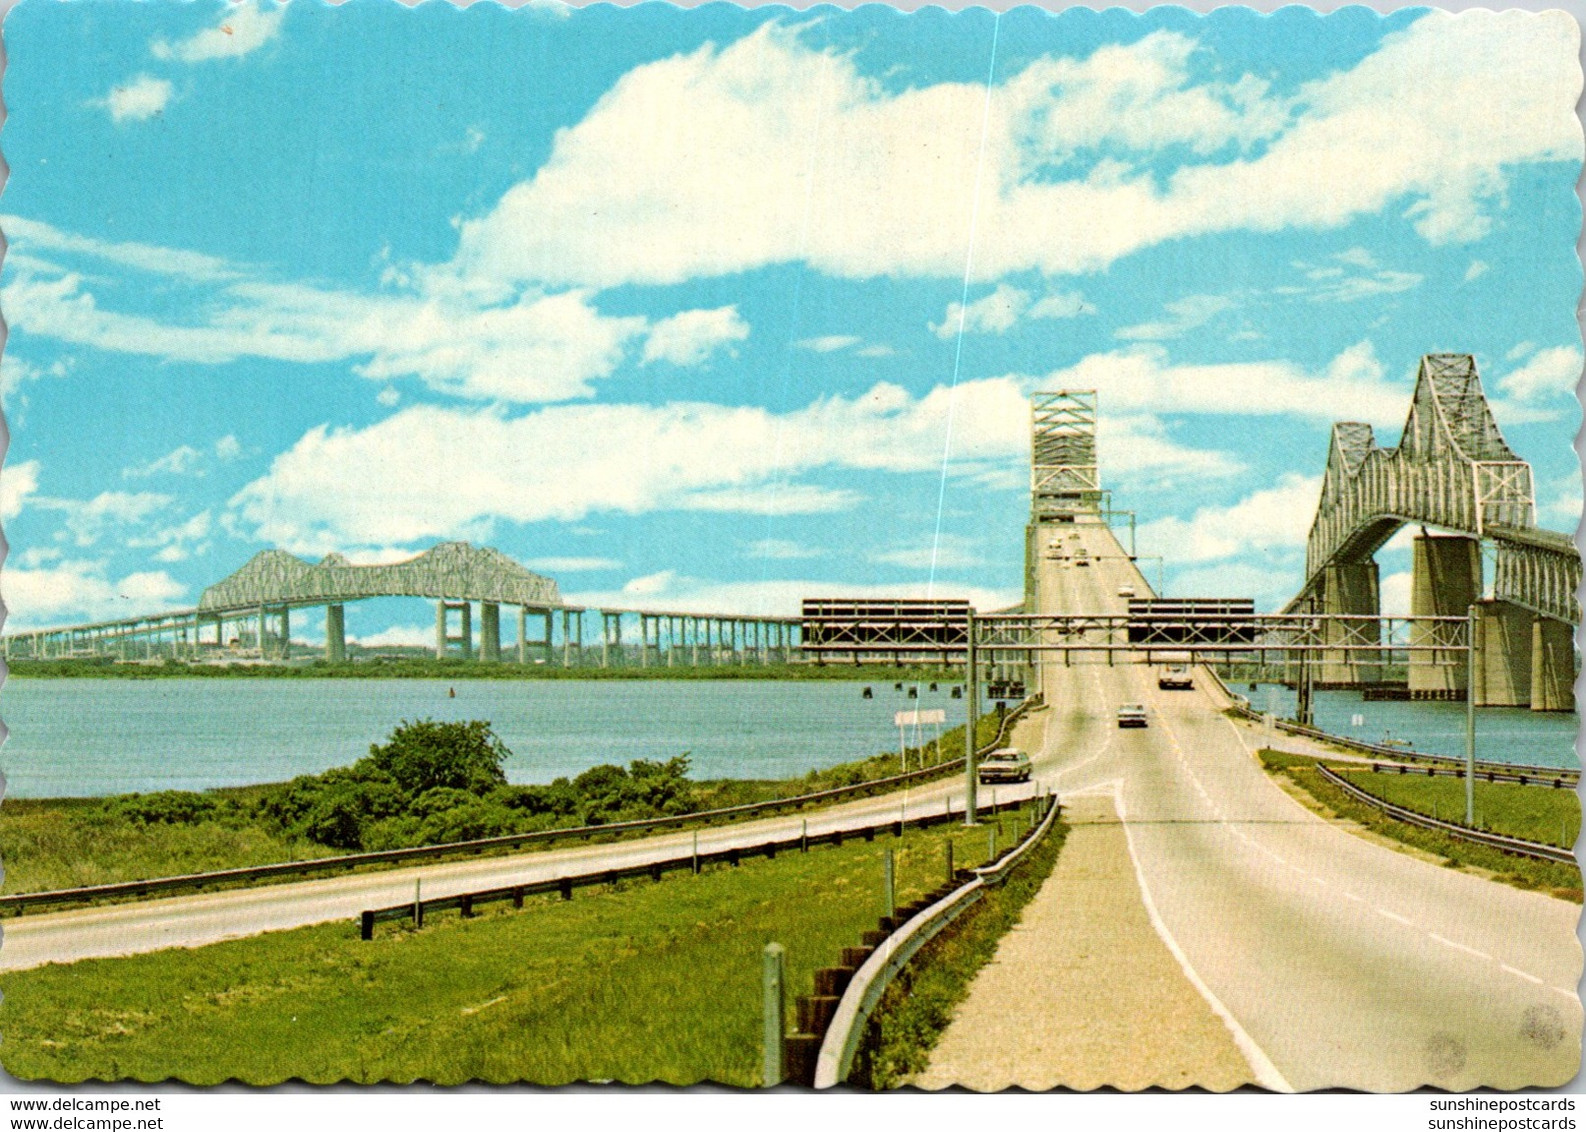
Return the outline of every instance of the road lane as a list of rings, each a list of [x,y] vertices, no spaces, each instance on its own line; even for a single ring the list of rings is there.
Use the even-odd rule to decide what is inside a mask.
[[[1055,773],[1063,792],[1116,789],[1144,886],[1167,935],[1192,973],[1292,1087],[1402,1090],[1428,1083],[1456,1089],[1558,1084],[1573,1077],[1579,1065],[1581,952],[1574,933],[1580,907],[1436,866],[1361,839],[1319,818],[1283,792],[1261,769],[1243,735],[1207,691],[1165,692],[1144,665],[1046,663],[1041,684],[1054,715],[1038,765]],[[1118,586],[1148,590],[1108,530],[1095,525],[1078,528],[1093,565],[1043,561],[1038,578],[1043,612],[1103,612],[1122,608]],[[1151,727],[1122,732],[1096,750],[1095,725],[1126,700],[1147,704]]]

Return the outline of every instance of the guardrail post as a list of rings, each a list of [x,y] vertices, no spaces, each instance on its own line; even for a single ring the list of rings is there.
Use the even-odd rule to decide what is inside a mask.
[[[421,878],[415,878],[415,889],[413,905],[413,919],[416,927],[422,928],[423,924],[423,906],[421,898]]]
[[[886,848],[884,855],[884,898],[885,914],[889,919],[894,917],[896,909],[895,894],[895,867],[894,852],[892,848]],[[1561,821],[1561,834],[1563,826]]]
[[[808,853],[808,822],[807,818],[802,818],[801,823],[800,852]]]
[[[997,853],[997,847],[998,825],[988,823],[987,830],[987,858],[988,862],[995,860]]]
[[[944,841],[945,873],[947,882],[950,883],[955,879],[956,873],[954,862],[954,848],[950,838]]]
[[[762,1067],[763,1087],[773,1088],[784,1080],[783,1046],[785,1034],[784,947],[774,942],[766,945],[763,951],[762,979],[763,985],[763,1052]]]
[[[373,910],[363,910],[360,917],[360,936],[361,940],[367,941],[372,939],[374,929],[375,917]]]
[[[698,875],[700,871],[699,850],[699,841],[698,830],[693,832],[692,847],[692,858],[691,865],[693,874]]]

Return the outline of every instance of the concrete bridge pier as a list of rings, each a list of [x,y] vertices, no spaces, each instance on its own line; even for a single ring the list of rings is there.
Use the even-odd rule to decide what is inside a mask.
[[[1484,601],[1477,605],[1476,644],[1475,701],[1478,706],[1529,706],[1532,700],[1533,618],[1529,611],[1504,602]]]
[[[1415,621],[1417,617],[1467,617],[1470,606],[1480,601],[1482,586],[1480,540],[1468,536],[1423,534],[1414,538],[1412,563],[1411,644],[1434,643],[1442,632],[1435,624]],[[1456,698],[1468,689],[1470,680],[1461,650],[1411,652],[1408,667],[1408,684],[1412,698]]]
[[[458,645],[463,658],[471,658],[473,653],[471,604],[466,601],[453,601],[441,599],[437,604],[436,641],[436,658],[446,659],[451,645]],[[451,635],[449,622],[451,611],[459,612],[459,631],[457,635]]]
[[[1537,617],[1532,624],[1530,707],[1535,711],[1573,711],[1575,707],[1574,684],[1576,674],[1572,626],[1551,618]]]
[[[500,636],[500,605],[494,602],[480,602],[480,625],[479,658],[482,662],[494,663],[501,661]]]
[[[335,663],[344,662],[346,658],[344,605],[339,602],[326,605],[325,657],[328,662]]]
[[[1374,560],[1368,559],[1362,562],[1336,564],[1324,568],[1322,591],[1322,612],[1326,614],[1380,616],[1379,566]],[[1322,652],[1319,680],[1322,685],[1352,685],[1380,681],[1380,667],[1371,651]],[[1323,643],[1346,642],[1372,646],[1380,642],[1380,627],[1366,622],[1352,623],[1327,622],[1323,629]]]

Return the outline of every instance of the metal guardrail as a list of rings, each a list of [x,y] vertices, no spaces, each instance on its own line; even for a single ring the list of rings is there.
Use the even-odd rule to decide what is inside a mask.
[[[953,773],[965,766],[962,757],[904,773],[803,795],[658,818],[539,831],[392,850],[352,854],[40,892],[0,895],[0,913],[23,914],[27,909],[121,897],[141,897],[219,885],[342,871],[369,865],[412,863],[441,857],[600,836],[662,829],[770,813],[840,800]],[[979,752],[997,748],[1020,717],[1040,701],[1033,696],[1005,714],[996,738]]]
[[[1062,809],[1053,796],[1047,793],[1047,810],[1042,820],[1019,845],[990,866],[975,869],[973,878],[913,917],[882,941],[854,974],[845,989],[820,1046],[813,1085],[818,1089],[830,1088],[847,1079],[870,1017],[890,983],[924,945],[985,896],[987,888],[1000,885],[1012,870],[1053,826]]]
[[[1274,726],[1286,733],[1314,739],[1366,753],[1397,759],[1412,758],[1436,763],[1462,766],[1466,763],[1464,757],[1409,750],[1377,744],[1342,736],[1286,719],[1274,718]],[[1476,766],[1484,772],[1489,768],[1498,773],[1523,772],[1538,778],[1557,775],[1579,780],[1581,772],[1574,769],[1525,764],[1498,763],[1487,760],[1477,760]],[[1265,715],[1251,708],[1247,697],[1227,691],[1233,710],[1248,720],[1259,723],[1264,722]]]
[[[1318,763],[1317,769],[1326,780],[1342,789],[1353,798],[1382,811],[1397,820],[1442,832],[1461,839],[1482,844],[1515,854],[1558,863],[1575,864],[1576,859],[1572,850],[1493,833],[1427,816],[1377,797],[1347,781],[1344,777]]]
[[[1478,764],[1474,778],[1491,783],[1512,783],[1575,790],[1578,784],[1578,778],[1569,778],[1561,771],[1552,774],[1530,773],[1510,773],[1481,768],[1491,764]],[[1424,766],[1397,763],[1371,762],[1372,772],[1427,777],[1451,777],[1461,779],[1465,777],[1464,767]]]
[[[602,868],[556,878],[415,901],[360,912],[359,921],[361,939],[370,940],[376,923],[398,920],[414,920],[421,927],[427,913],[456,909],[465,917],[473,915],[476,907],[488,903],[511,900],[515,908],[522,908],[525,896],[556,894],[569,901],[576,888],[616,883],[621,880],[647,878],[658,882],[666,873],[687,870],[697,875],[708,864],[726,863],[736,867],[747,857],[763,856],[772,860],[782,851],[807,851],[809,847],[825,844],[840,846],[847,840],[873,841],[877,833],[890,832],[901,837],[905,827],[926,828],[962,819],[963,807],[954,812],[949,802],[941,812],[908,818],[906,822],[900,817],[857,827],[778,838],[753,845],[697,852],[689,851],[669,858],[613,868]]]

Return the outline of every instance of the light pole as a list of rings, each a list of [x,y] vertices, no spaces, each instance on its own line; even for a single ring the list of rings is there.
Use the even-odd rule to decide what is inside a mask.
[[[966,639],[967,648],[966,679],[967,720],[965,734],[965,780],[966,801],[965,826],[973,826],[976,822],[978,773],[976,731],[979,712],[979,679],[977,661],[975,612],[972,607],[967,614]]]
[[[1466,772],[1465,776],[1466,822],[1467,826],[1474,826],[1474,784],[1476,740],[1475,736],[1476,654],[1477,608],[1473,603],[1468,609],[1466,630],[1467,634],[1466,743]]]

